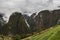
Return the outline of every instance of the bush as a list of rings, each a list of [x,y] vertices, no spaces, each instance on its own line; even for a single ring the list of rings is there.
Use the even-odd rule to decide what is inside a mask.
[[[16,35],[14,38],[14,40],[21,40],[21,36],[20,35]]]

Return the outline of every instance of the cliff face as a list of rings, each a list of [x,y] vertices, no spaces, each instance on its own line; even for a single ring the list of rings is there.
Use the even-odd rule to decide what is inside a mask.
[[[35,25],[36,27],[35,22],[35,17],[36,13],[33,13],[29,18],[27,21],[30,26],[31,32],[35,32],[36,30]]]
[[[56,25],[59,21],[60,23],[59,19],[60,21],[60,10],[54,10],[52,11],[46,10],[39,12],[37,16],[36,16],[34,20],[35,20],[35,22],[37,30],[43,30],[50,27]]]
[[[55,18],[54,19],[56,23],[59,23],[60,21],[59,22],[60,18],[60,9],[59,10],[55,10],[51,11],[55,14],[54,15]]]
[[[60,10],[55,10],[51,11],[47,10],[42,10],[44,11],[39,12],[37,16],[35,13],[32,14],[28,20],[27,20],[30,26],[30,27],[32,30],[33,31],[39,30],[40,31],[48,28],[57,24],[58,23],[60,23]]]
[[[5,34],[20,34],[18,35],[23,34],[24,34],[36,32],[38,31],[39,32],[46,29],[51,27],[57,24],[60,24],[60,10],[55,10],[51,11],[47,10],[42,10],[44,11],[39,12],[37,16],[36,13],[33,13],[30,17],[26,15],[22,15],[21,13],[17,12],[13,13],[10,17],[8,23],[5,25],[4,26],[2,29],[2,33]]]
[[[23,34],[27,34],[29,31],[29,29],[25,21],[25,19],[22,15],[21,13],[17,12],[14,13],[10,16],[9,21],[4,27],[5,32],[3,32],[10,35],[11,34],[15,35],[13,34],[20,34],[18,35]]]
[[[36,24],[35,22],[37,30],[41,30],[48,26],[49,22],[48,24],[48,16],[50,12],[48,10],[44,10],[44,11],[39,12],[37,16],[36,15],[35,20]]]

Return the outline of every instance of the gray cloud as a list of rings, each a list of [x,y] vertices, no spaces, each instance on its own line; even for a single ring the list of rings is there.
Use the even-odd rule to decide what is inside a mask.
[[[1,12],[5,13],[8,18],[10,17],[8,16],[10,16],[12,12],[18,11],[23,13],[23,15],[26,11],[28,13],[26,14],[30,14],[29,15],[33,13],[34,12],[40,12],[38,11],[46,9],[50,10],[57,9],[59,7],[56,7],[60,5],[60,0],[0,0],[0,12]]]

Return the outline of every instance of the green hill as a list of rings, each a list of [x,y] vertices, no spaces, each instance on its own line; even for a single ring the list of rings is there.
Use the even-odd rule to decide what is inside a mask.
[[[58,26],[50,28],[51,29],[48,29],[40,34],[37,34],[27,38],[23,39],[24,40],[60,40],[60,25],[58,25]]]

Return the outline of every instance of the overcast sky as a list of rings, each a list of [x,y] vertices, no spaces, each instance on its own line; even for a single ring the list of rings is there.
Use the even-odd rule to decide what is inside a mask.
[[[60,7],[60,0],[0,0],[0,12],[5,13],[5,16],[9,17],[6,19],[8,19],[12,12],[19,11],[17,12],[22,12],[24,15],[24,13],[29,14],[28,15],[33,13],[34,12],[39,12],[40,10],[49,9],[47,10],[57,9],[58,7],[59,5]],[[26,13],[26,12],[27,12],[28,13]]]

